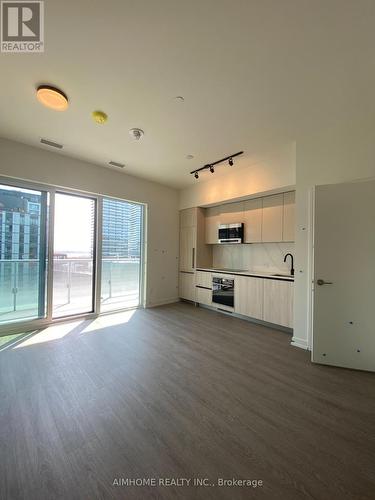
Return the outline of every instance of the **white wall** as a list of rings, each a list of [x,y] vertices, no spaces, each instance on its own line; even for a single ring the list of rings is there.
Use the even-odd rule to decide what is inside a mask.
[[[27,180],[94,193],[106,195],[144,203],[148,205],[147,262],[147,275],[146,304],[150,306],[177,300],[178,294],[178,191],[161,185],[88,163],[58,154],[0,138],[0,175]]]
[[[297,140],[296,160],[297,178],[296,210],[297,214],[296,255],[294,342],[301,347],[311,347],[311,333],[309,326],[311,287],[311,276],[312,254],[309,242],[309,236],[312,229],[310,207],[310,196],[313,186],[318,185],[352,181],[375,177],[375,125],[371,113],[369,119],[359,118],[326,127],[323,123],[311,133],[306,133]]]
[[[272,151],[257,156],[248,160],[240,159],[241,165],[230,168],[224,165],[218,166],[214,175],[208,172],[202,173],[201,178],[191,186],[180,191],[180,209],[201,206],[211,205],[233,200],[243,197],[250,197],[257,194],[278,191],[286,191],[294,187],[296,182],[296,146],[294,142],[280,146]]]

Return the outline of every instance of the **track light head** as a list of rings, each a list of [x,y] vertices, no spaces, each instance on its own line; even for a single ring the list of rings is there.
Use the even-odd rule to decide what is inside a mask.
[[[232,157],[230,157],[228,161],[229,165],[229,166],[233,166],[234,163]]]
[[[214,173],[214,166],[212,165],[210,165],[209,169],[211,173]]]
[[[194,175],[195,179],[198,179],[199,177],[198,171],[197,173],[196,171]]]

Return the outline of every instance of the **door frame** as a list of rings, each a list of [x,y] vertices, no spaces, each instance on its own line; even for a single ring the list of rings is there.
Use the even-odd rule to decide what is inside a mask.
[[[45,328],[53,324],[82,320],[95,319],[100,315],[111,314],[135,308],[125,308],[101,313],[101,277],[102,245],[102,214],[103,198],[109,198],[140,205],[142,209],[141,232],[140,277],[140,302],[138,308],[144,308],[146,303],[146,281],[147,231],[147,204],[111,196],[77,190],[5,176],[0,175],[0,184],[12,186],[20,188],[47,192],[49,196],[49,206],[47,224],[46,256],[48,260],[46,268],[47,272],[46,287],[46,317],[22,321],[16,321],[0,325],[0,337],[20,333],[35,331]],[[53,263],[54,231],[55,197],[56,193],[86,197],[95,200],[94,254],[93,299],[93,312],[83,313],[56,318],[52,318],[53,300]]]
[[[49,221],[49,226],[48,230],[51,235],[52,241],[48,241],[49,247],[47,254],[51,257],[48,262],[51,262],[52,271],[51,274],[52,279],[51,286],[47,289],[51,296],[51,308],[47,310],[48,314],[47,316],[50,321],[54,321],[56,319],[70,318],[88,314],[100,314],[100,303],[97,309],[97,302],[98,288],[101,284],[101,273],[98,280],[98,268],[100,267],[97,262],[101,262],[101,251],[98,253],[98,245],[99,235],[98,226],[99,214],[98,210],[100,195],[89,194],[67,189],[54,188],[50,191],[54,194],[50,197],[53,199],[53,216],[50,216]],[[85,198],[93,200],[95,205],[94,211],[95,217],[94,216],[93,263],[92,303],[92,311],[53,318],[53,266],[54,244],[54,232],[55,226],[54,222],[55,210],[55,198],[56,194]]]
[[[314,329],[314,257],[314,244],[315,222],[315,185],[309,189],[308,194],[308,253],[307,257],[308,261],[307,271],[308,279],[308,295],[307,310],[308,318],[307,327],[308,325],[307,338],[308,348],[311,352],[311,360],[313,355]]]

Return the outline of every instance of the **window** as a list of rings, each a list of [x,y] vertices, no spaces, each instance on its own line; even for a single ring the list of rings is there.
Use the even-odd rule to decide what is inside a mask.
[[[39,189],[37,185],[8,180],[0,185],[0,335],[5,332],[7,324],[18,322],[20,328],[36,328],[58,318],[83,314],[104,312],[139,306],[141,302],[143,243],[143,205],[105,197],[68,192],[44,186]],[[97,234],[98,226],[102,230]]]
[[[0,184],[0,324],[29,319],[44,318],[46,314],[45,306],[46,300],[46,219],[48,196],[46,192],[30,190]],[[32,206],[39,208],[33,220],[34,227],[31,228],[30,210]]]

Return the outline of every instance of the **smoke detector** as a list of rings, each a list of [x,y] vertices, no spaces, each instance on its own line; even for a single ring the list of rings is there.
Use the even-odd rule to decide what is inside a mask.
[[[133,128],[129,130],[129,134],[134,140],[138,141],[143,137],[144,133],[145,132],[141,129],[137,128]]]

